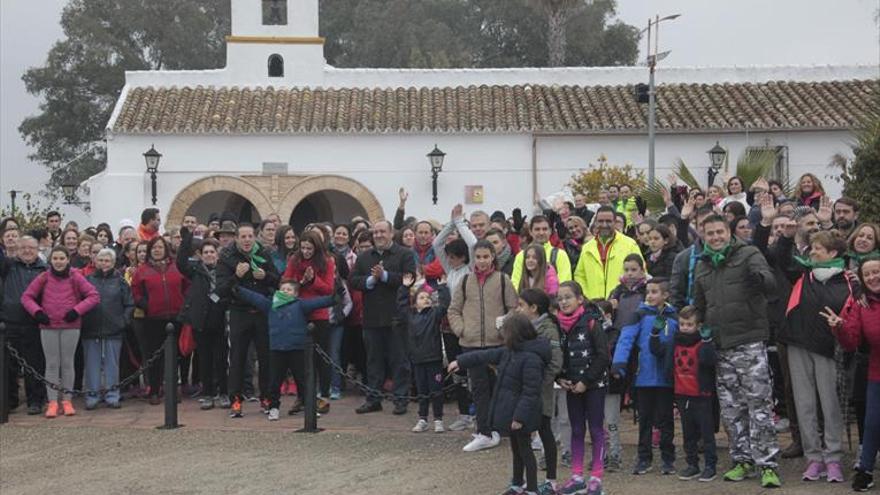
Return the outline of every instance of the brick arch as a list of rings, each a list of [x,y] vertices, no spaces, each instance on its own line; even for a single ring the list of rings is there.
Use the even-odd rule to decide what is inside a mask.
[[[277,210],[282,218],[288,218],[300,202],[311,194],[328,190],[334,190],[347,194],[356,200],[365,210],[370,221],[374,221],[385,218],[383,209],[378,200],[369,189],[357,181],[346,177],[331,175],[322,175],[308,178],[298,184],[284,196]]]
[[[225,191],[237,194],[251,202],[261,218],[265,218],[274,210],[270,201],[258,188],[241,178],[229,176],[210,176],[198,180],[181,189],[172,202],[166,220],[166,225],[180,225],[187,211],[197,200],[207,193],[219,191]]]

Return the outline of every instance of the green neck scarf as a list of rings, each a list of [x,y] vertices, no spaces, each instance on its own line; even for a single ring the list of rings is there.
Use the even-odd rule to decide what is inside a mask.
[[[251,249],[247,254],[250,260],[251,269],[254,270],[260,269],[260,264],[265,264],[266,260],[262,257],[258,255],[261,248],[260,242],[255,242]]]
[[[717,267],[723,263],[726,259],[730,252],[731,248],[731,243],[729,243],[722,248],[723,249],[717,251],[713,249],[707,244],[704,244],[703,253],[704,255],[708,256],[713,266]]]
[[[277,289],[274,294],[272,300],[272,309],[275,310],[285,305],[295,302],[298,297],[289,295]]]
[[[811,270],[818,268],[839,268],[841,270],[845,268],[845,261],[842,257],[837,257],[827,261],[821,262],[814,262],[810,259],[805,257],[795,256],[795,260],[804,267]]]
[[[871,257],[876,257],[880,256],[880,250],[875,250],[870,252],[862,254],[857,253],[853,251],[849,251],[847,254],[848,257],[856,263],[856,265],[861,265],[862,261],[866,258]]]

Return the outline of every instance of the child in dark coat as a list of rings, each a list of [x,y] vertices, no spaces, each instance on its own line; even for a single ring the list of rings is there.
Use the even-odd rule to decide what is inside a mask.
[[[440,327],[450,302],[450,296],[444,277],[437,287],[438,297],[438,304],[433,306],[432,295],[433,289],[426,283],[411,293],[415,278],[413,274],[404,274],[402,284],[398,291],[398,304],[402,323],[406,326],[409,343],[409,352],[416,381],[417,393],[424,398],[419,399],[419,418],[412,431],[417,433],[427,431],[429,427],[427,422],[429,403],[432,407],[434,420],[434,433],[441,433],[446,431],[442,420],[444,399],[442,391],[443,375],[443,351]]]
[[[620,280],[620,284],[611,293],[608,298],[614,309],[613,314],[612,327],[606,333],[611,356],[613,356],[621,331],[624,327],[638,323],[639,319],[638,308],[644,302],[647,282],[644,260],[637,254],[630,254],[624,260],[624,274]],[[618,378],[611,376],[609,380],[605,402],[605,421],[608,434],[608,450],[606,457],[605,469],[612,473],[620,470],[623,452],[620,439],[619,424],[622,399],[629,389],[630,379],[626,376]],[[633,364],[632,371],[634,372],[636,368]]]
[[[678,316],[679,330],[674,336],[673,367],[675,400],[680,413],[687,467],[679,472],[679,480],[690,480],[699,477],[699,481],[708,482],[715,478],[717,461],[713,407],[713,398],[715,391],[715,370],[717,358],[709,329],[700,326],[695,307],[687,306],[680,311]],[[650,345],[652,354],[664,358],[669,351],[668,345],[662,344],[659,337],[652,336]],[[698,443],[701,439],[703,443],[705,465],[702,473],[699,467]]]
[[[570,495],[579,494],[600,495],[602,491],[604,436],[604,414],[609,358],[605,329],[603,328],[601,311],[594,305],[586,302],[580,285],[572,280],[561,284],[558,294],[559,311],[557,315],[562,333],[563,368],[557,382],[566,392],[567,411],[571,426],[572,477],[558,490],[560,494]],[[592,463],[589,481],[584,479],[584,464],[585,435],[588,426],[592,445]]]
[[[550,342],[538,336],[528,317],[520,314],[511,314],[505,318],[501,331],[505,346],[462,354],[447,367],[451,374],[459,369],[491,364],[496,365],[498,371],[490,408],[489,416],[493,430],[509,433],[513,458],[513,474],[511,486],[503,495],[523,494],[523,470],[525,474],[527,494],[537,495],[537,465],[531,446],[530,434],[540,428],[542,411],[542,399],[541,392],[545,365],[551,360]]]
[[[304,381],[305,374],[303,353],[307,334],[308,315],[317,309],[332,306],[335,301],[334,296],[325,296],[309,299],[297,299],[299,284],[292,280],[283,280],[272,298],[242,287],[236,288],[239,297],[268,315],[270,359],[270,407],[268,413],[268,420],[273,421],[279,420],[280,394],[281,384],[287,376],[288,369],[292,373],[300,394],[289,414],[294,414],[302,409],[302,398],[306,389]]]

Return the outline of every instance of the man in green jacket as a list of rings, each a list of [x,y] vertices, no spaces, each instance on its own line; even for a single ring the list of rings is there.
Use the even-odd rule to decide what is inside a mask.
[[[703,325],[712,331],[718,352],[717,377],[717,388],[722,417],[730,436],[730,455],[735,465],[723,476],[726,481],[741,481],[760,473],[762,487],[767,488],[780,487],[776,459],[779,449],[773,420],[772,387],[765,341],[769,338],[769,323],[767,315],[767,295],[775,291],[775,279],[765,259],[758,249],[731,238],[729,226],[721,216],[713,215],[702,221],[704,244],[702,257],[696,268],[694,287],[695,303]]]

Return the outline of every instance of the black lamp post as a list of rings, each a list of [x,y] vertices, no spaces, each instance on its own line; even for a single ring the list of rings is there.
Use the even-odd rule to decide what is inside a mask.
[[[446,154],[439,149],[436,144],[434,148],[431,152],[427,154],[430,163],[432,175],[433,197],[433,204],[436,205],[438,193],[437,182],[439,174],[442,170],[443,162]]]
[[[151,144],[151,148],[146,152],[143,155],[145,159],[147,170],[150,174],[151,183],[152,203],[155,206],[157,202],[157,172],[160,159],[163,156]]]
[[[719,142],[716,141],[716,145],[707,151],[710,157],[710,166],[708,170],[708,186],[711,187],[714,183],[715,178],[720,171],[726,159],[727,152],[724,148],[720,147]]]
[[[77,191],[80,185],[73,183],[65,183],[61,185],[62,190],[62,194],[65,204],[79,206],[87,212],[90,212],[90,201],[81,201],[77,199]]]

